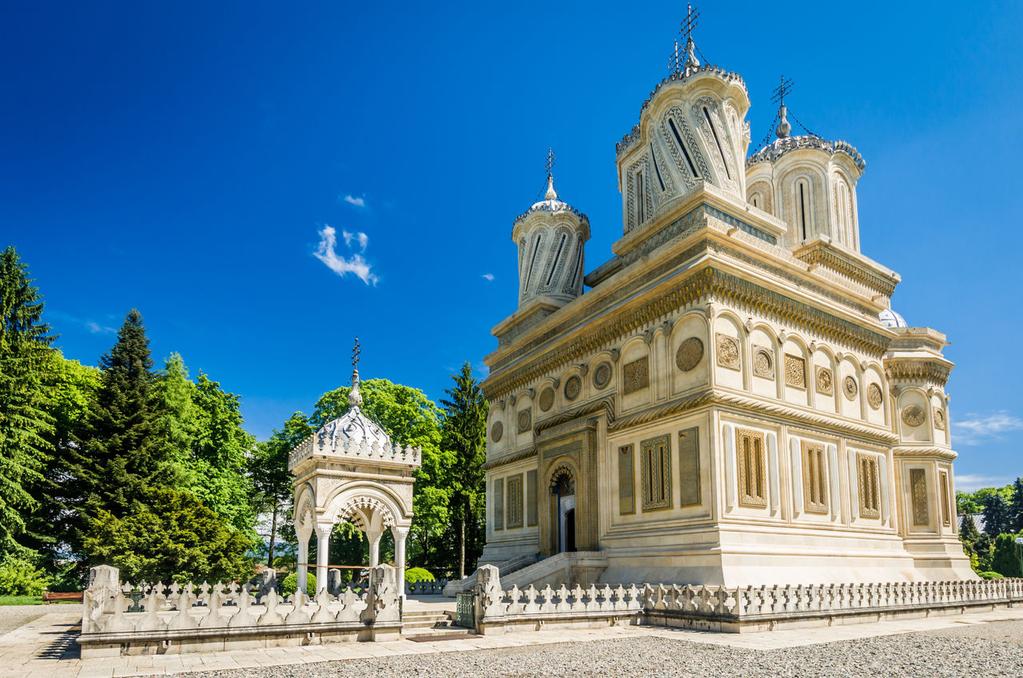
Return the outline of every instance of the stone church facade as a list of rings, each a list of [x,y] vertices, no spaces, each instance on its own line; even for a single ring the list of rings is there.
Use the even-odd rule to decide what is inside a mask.
[[[974,579],[958,539],[946,385],[952,365],[942,354],[946,336],[928,327],[909,327],[889,304],[900,276],[860,252],[856,187],[866,165],[854,146],[813,136],[791,136],[783,106],[776,140],[749,156],[748,91],[740,75],[697,62],[690,43],[686,60],[643,103],[638,124],[616,145],[623,228],[610,259],[584,275],[584,250],[591,229],[586,216],[559,198],[549,174],[547,195],[514,221],[512,237],[519,253],[518,309],[493,329],[499,347],[488,357],[487,544],[481,562],[502,566],[569,551],[601,554],[600,582],[667,582],[729,585]]]

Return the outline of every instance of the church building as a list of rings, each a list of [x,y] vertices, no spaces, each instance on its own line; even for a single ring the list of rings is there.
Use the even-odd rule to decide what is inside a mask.
[[[585,214],[561,198],[549,169],[546,195],[513,222],[512,237],[518,256],[519,292],[517,310],[492,328],[499,346],[485,360],[491,371],[483,385],[488,399],[486,545],[481,562],[500,567],[502,576],[557,558],[566,563],[585,561],[597,582],[746,585],[946,580],[975,578],[959,542],[946,384],[953,364],[942,355],[946,335],[928,327],[910,326],[890,306],[900,275],[862,254],[856,189],[866,162],[850,143],[792,133],[782,85],[775,139],[750,154],[749,93],[740,75],[701,62],[689,33],[670,71],[640,108],[638,124],[616,145],[616,164],[622,203],[622,231],[609,259],[587,271],[584,253],[591,226]]]

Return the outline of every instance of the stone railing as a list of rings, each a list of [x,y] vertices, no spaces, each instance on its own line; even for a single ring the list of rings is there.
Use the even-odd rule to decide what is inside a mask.
[[[325,438],[321,440],[317,434],[312,434],[292,450],[289,456],[289,470],[303,461],[317,455],[389,462],[416,467],[421,466],[421,449],[397,444],[361,441],[332,442]]]
[[[598,585],[534,589],[501,589],[497,568],[485,565],[477,571],[472,592],[475,603],[472,618],[479,633],[526,626],[538,628],[548,624],[603,625],[624,623],[678,626],[730,632],[771,629],[790,622],[828,624],[837,617],[875,620],[898,617],[961,613],[971,609],[1005,607],[1023,604],[1023,579],[984,581],[906,582],[850,584],[735,587],[649,584],[622,586]]]
[[[312,599],[300,590],[284,600],[272,586],[262,595],[254,595],[248,587],[235,584],[120,584],[116,567],[94,568],[89,588],[84,592],[81,643],[83,657],[191,651],[228,648],[231,641],[245,641],[248,648],[272,636],[274,644],[304,644],[315,637],[319,643],[352,635],[358,640],[375,640],[400,634],[400,602],[393,568],[385,565],[370,570],[370,586],[362,596],[348,587],[336,597],[323,589]]]
[[[407,595],[443,595],[444,590],[448,583],[446,579],[410,583],[405,583],[405,591]]]

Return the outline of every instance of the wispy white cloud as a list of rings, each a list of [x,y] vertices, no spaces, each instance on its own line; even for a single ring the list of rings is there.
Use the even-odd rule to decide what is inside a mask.
[[[1005,410],[986,415],[968,414],[966,419],[953,421],[954,442],[963,445],[977,445],[994,440],[1000,439],[1004,434],[1017,431],[1023,431],[1023,420]]]
[[[956,489],[960,491],[971,492],[984,488],[993,487],[1002,487],[1012,482],[1014,478],[1007,476],[990,476],[975,474],[955,474],[955,481]]]
[[[354,233],[343,230],[342,233],[342,237],[347,247],[351,248],[353,241],[357,242],[360,251],[364,252],[368,244],[369,239],[367,234],[363,232],[356,232]]]
[[[359,243],[361,248],[360,253],[354,253],[349,257],[342,256],[337,253],[337,237],[336,230],[327,224],[319,233],[320,241],[314,256],[342,278],[351,273],[368,285],[374,286],[379,282],[379,278],[372,270],[372,266],[365,259],[361,253],[368,244],[368,238],[365,233],[353,234],[342,232],[346,245],[350,250],[353,239]]]
[[[365,196],[354,196],[350,194],[345,194],[342,199],[346,203],[359,208],[366,208],[366,203]]]
[[[87,321],[84,323],[86,329],[93,334],[117,334],[117,328],[109,326],[102,325],[94,321]]]
[[[496,279],[495,278],[494,274],[490,273],[484,273],[481,277],[488,282],[492,282]]]

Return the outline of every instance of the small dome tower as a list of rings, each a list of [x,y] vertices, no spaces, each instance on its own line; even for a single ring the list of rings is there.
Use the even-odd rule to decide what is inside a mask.
[[[519,270],[519,310],[536,299],[543,299],[547,304],[559,307],[582,294],[584,270],[584,246],[590,237],[589,222],[586,216],[560,199],[555,189],[552,171],[554,153],[549,150],[547,166],[547,187],[544,199],[535,203],[514,221],[512,237],[518,248]]]

